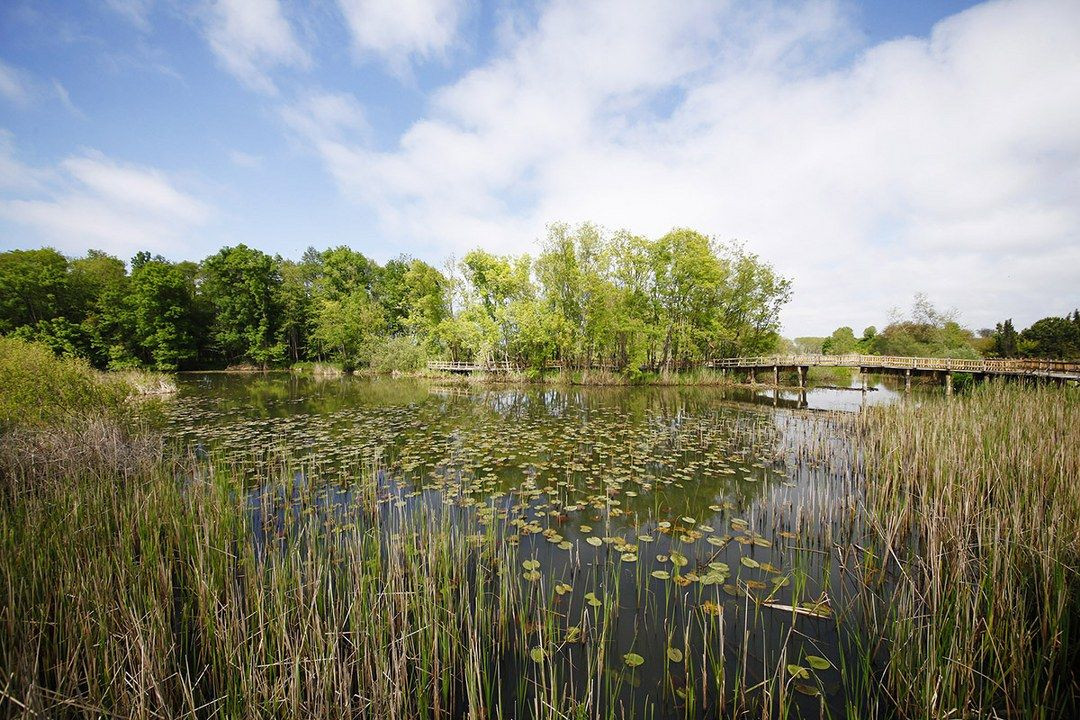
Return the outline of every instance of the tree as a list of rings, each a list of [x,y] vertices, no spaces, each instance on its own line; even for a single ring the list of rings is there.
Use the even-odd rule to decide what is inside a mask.
[[[371,342],[385,331],[385,319],[380,306],[362,288],[337,300],[322,299],[317,312],[312,337],[322,348],[322,353],[339,361],[345,370],[350,372],[363,363],[370,361]]]
[[[998,323],[992,336],[991,353],[997,357],[1006,358],[1019,357],[1019,336],[1014,327],[1011,319],[1007,319],[1002,323]]]
[[[33,324],[68,314],[71,309],[72,296],[68,276],[69,264],[67,259],[51,247],[37,250],[14,250],[0,253],[0,333],[10,331],[20,326]],[[82,317],[75,317],[73,322],[78,322]]]
[[[1054,359],[1080,359],[1080,325],[1075,320],[1075,315],[1064,317],[1048,317],[1038,320],[1020,334],[1020,346],[1025,356]]]
[[[842,355],[856,352],[858,342],[852,329],[846,325],[837,329],[827,338],[822,343],[822,350],[823,354],[832,355]]]
[[[979,358],[974,332],[958,324],[955,310],[938,311],[924,293],[917,293],[914,298],[910,316],[906,318],[899,315],[882,331],[874,336],[868,344],[872,354],[897,356]]]
[[[280,334],[282,323],[281,271],[277,261],[264,253],[241,245],[225,248],[202,263],[202,281],[200,292],[208,301],[214,313],[210,336],[215,347],[226,362],[247,361],[264,367],[284,359],[286,345]]]
[[[193,286],[183,269],[160,258],[136,262],[130,281],[130,291],[126,303],[128,314],[126,320],[135,341],[135,353],[141,362],[161,370],[175,370],[196,356],[197,349],[195,328],[197,323]],[[113,346],[110,360],[113,366],[125,364],[121,349]]]

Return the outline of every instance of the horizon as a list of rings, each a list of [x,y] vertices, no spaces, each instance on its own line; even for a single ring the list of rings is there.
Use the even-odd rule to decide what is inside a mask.
[[[794,296],[781,315],[783,337],[822,337],[839,327],[883,326],[893,308],[907,308],[918,291],[976,331],[1011,317],[1017,327],[1080,307],[1080,5],[1061,0],[905,4],[832,2],[635,5],[632,12],[558,2],[474,7],[451,0],[418,1],[410,14],[381,2],[219,2],[190,7],[170,1],[111,0],[97,8],[14,1],[0,11],[0,251],[51,246],[71,256],[96,248],[126,260],[142,249],[175,261],[204,259],[222,246],[243,245],[297,260],[306,248],[350,247],[382,263],[403,253],[438,265],[476,246],[498,254],[534,254],[549,222],[588,223],[656,238],[674,227],[689,227],[722,241],[738,240],[794,283]]]

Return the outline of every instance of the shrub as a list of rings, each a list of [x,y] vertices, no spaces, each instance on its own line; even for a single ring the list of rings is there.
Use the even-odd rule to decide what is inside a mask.
[[[105,375],[93,369],[86,360],[78,358],[58,358],[48,346],[11,337],[0,337],[0,429],[9,430],[15,427],[36,427],[82,421],[123,412],[126,397],[132,392],[130,386],[123,380]]]

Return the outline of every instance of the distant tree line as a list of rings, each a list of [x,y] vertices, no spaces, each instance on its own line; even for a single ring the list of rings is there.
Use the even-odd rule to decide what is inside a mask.
[[[995,329],[983,329],[975,332],[957,323],[955,311],[938,311],[924,294],[916,294],[911,312],[905,317],[895,312],[896,317],[880,332],[873,326],[868,327],[857,337],[852,328],[846,326],[838,328],[828,337],[799,337],[790,342],[793,351],[802,353],[845,354],[853,353],[898,356],[970,358],[988,357],[1011,358],[1027,357],[1053,359],[1080,360],[1080,311],[1074,311],[1063,317],[1045,317],[1021,332],[1015,331],[1011,319],[998,324]]]
[[[83,356],[101,368],[148,367],[165,370],[246,364],[267,367],[328,360],[346,368],[416,369],[428,358],[475,361],[503,361],[533,368],[679,369],[713,357],[770,352],[777,348],[780,310],[790,297],[790,281],[740,245],[720,243],[699,233],[681,229],[652,240],[626,232],[606,233],[592,225],[551,225],[538,255],[503,256],[476,249],[442,269],[406,256],[380,264],[351,248],[308,249],[297,262],[241,245],[227,247],[199,262],[174,262],[142,251],[128,262],[96,250],[72,259],[50,248],[0,252],[0,332],[42,342],[61,355]]]

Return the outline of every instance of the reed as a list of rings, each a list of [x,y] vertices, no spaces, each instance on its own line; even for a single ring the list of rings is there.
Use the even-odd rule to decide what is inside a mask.
[[[1080,708],[1080,641],[1080,397],[1075,388],[1029,387],[991,383],[951,400],[941,398],[874,409],[858,418],[859,441],[866,465],[866,504],[879,532],[896,585],[879,628],[890,650],[886,679],[898,706],[906,717],[1021,717],[1044,718],[1074,716]]]

